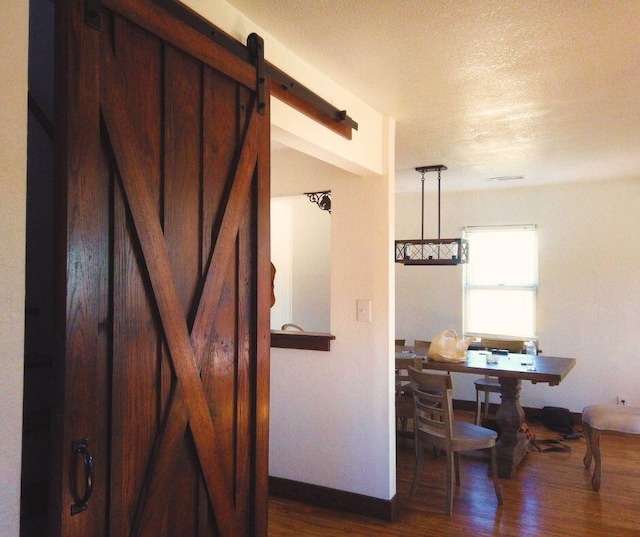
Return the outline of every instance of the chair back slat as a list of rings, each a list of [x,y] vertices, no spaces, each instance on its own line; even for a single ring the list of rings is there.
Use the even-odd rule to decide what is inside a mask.
[[[419,370],[422,368],[422,360],[418,357],[403,357],[395,359],[395,403],[396,425],[396,432],[400,431],[404,432],[407,431],[408,422],[414,418],[413,400],[411,386],[411,382],[407,371],[411,368]]]
[[[417,357],[411,357],[407,358],[406,357],[402,358],[395,358],[395,373],[396,381],[400,381],[405,382],[405,380],[408,385],[410,383],[410,379],[408,373],[409,368],[421,370],[422,368],[421,366],[422,362],[421,358]]]
[[[413,417],[413,403],[411,385],[411,381],[407,372],[411,368],[418,370],[422,370],[422,362],[421,358],[415,357],[413,358],[395,358],[395,394],[397,414],[401,417]]]
[[[426,433],[448,441],[452,436],[453,424],[452,391],[451,376],[424,372],[410,368],[409,373],[413,395],[416,430],[420,430]]]
[[[497,339],[481,338],[481,346],[489,350],[493,349],[497,349],[506,350],[512,353],[524,353],[525,340],[503,340]]]

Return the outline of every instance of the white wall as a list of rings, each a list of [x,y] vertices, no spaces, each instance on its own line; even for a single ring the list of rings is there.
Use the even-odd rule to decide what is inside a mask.
[[[562,406],[579,413],[585,405],[596,403],[615,403],[617,394],[628,395],[632,406],[640,406],[640,361],[637,357],[640,346],[640,248],[640,179],[621,182],[595,182],[565,185],[442,194],[442,236],[460,236],[463,226],[531,223],[539,225],[539,289],[537,301],[537,323],[540,346],[544,354],[577,358],[575,368],[559,386],[534,385],[524,381],[521,396],[521,405],[536,408],[546,405]],[[462,331],[462,267],[408,267],[396,265],[396,333],[410,342],[414,339],[431,339],[439,330],[451,327]],[[396,235],[399,239],[419,237],[420,199],[418,195],[397,195],[396,204]],[[456,375],[454,397],[465,400],[475,400],[472,375]],[[427,195],[424,207],[435,207],[435,195]],[[432,221],[425,215],[427,231]]]
[[[271,214],[271,227],[270,231],[271,243],[271,261],[276,269],[274,281],[274,288],[275,302],[270,309],[270,326],[272,330],[280,330],[283,325],[292,322],[292,234],[293,211],[288,203],[272,198],[270,206]]]
[[[279,329],[285,323],[293,323],[310,332],[330,332],[330,269],[331,265],[330,250],[331,214],[318,208],[315,203],[311,203],[306,195],[301,195],[272,198],[271,207],[271,259],[277,269],[275,290],[283,294],[276,293],[276,302],[271,310],[271,329]],[[289,167],[283,166],[285,159],[272,159],[272,183],[278,182],[278,178],[288,173]],[[308,191],[299,184],[299,192]]]
[[[389,213],[392,201],[387,194],[390,188],[389,178],[362,178],[336,170],[330,179],[332,194],[331,234],[331,331],[336,337],[329,352],[272,349],[271,388],[270,475],[386,499],[391,498],[395,492],[395,458],[391,418],[391,382],[389,325],[392,321],[388,280],[391,274]],[[356,322],[356,299],[370,298],[372,306],[372,323]]]
[[[332,215],[325,211],[320,210],[316,204],[312,204],[306,196],[297,196],[292,199],[293,217],[293,299],[292,318],[294,323],[309,331],[330,332],[330,313],[331,225]]]
[[[327,297],[331,303],[330,332],[336,336],[329,353],[319,352],[272,349],[270,453],[270,475],[388,499],[395,490],[395,445],[390,440],[389,415],[390,381],[389,316],[391,263],[389,258],[391,229],[389,221],[391,182],[385,178],[361,178],[292,150],[277,150],[272,155],[272,195],[331,189],[332,193],[332,214],[328,215],[298,196],[313,227],[319,227],[322,221],[330,219],[329,233],[330,287]],[[356,322],[356,302],[357,298],[370,298],[372,302],[372,323]],[[308,252],[293,258],[308,266]],[[364,423],[361,416],[373,412],[377,419]],[[307,246],[314,249],[316,241],[307,241]],[[292,198],[277,197],[278,202]]]
[[[8,537],[19,536],[19,514],[22,412],[25,266],[24,250],[26,201],[27,84],[28,21],[28,2],[7,2],[3,7],[0,23],[0,49],[3,60],[0,65],[0,201],[0,316],[0,453],[0,535]]]

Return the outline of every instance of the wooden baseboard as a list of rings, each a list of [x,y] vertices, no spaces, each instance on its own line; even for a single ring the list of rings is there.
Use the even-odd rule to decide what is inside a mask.
[[[386,500],[310,484],[290,480],[277,477],[269,476],[269,494],[274,496],[302,502],[307,504],[349,513],[362,515],[391,522],[396,521],[398,517],[398,508],[397,495],[390,500]]]
[[[476,401],[454,400],[453,405],[455,410],[476,412]],[[525,418],[529,421],[538,420],[542,409],[529,407],[523,407],[523,411],[525,412]],[[488,412],[494,416],[498,408],[498,403],[490,403]],[[581,423],[581,413],[572,413],[573,422],[577,425]]]

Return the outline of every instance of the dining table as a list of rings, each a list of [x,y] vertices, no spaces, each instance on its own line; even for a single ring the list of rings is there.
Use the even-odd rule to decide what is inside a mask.
[[[520,404],[520,394],[522,381],[527,380],[533,383],[545,383],[551,386],[559,385],[575,366],[575,358],[548,356],[540,354],[535,356],[515,353],[497,354],[479,350],[467,350],[465,361],[457,362],[436,361],[428,357],[426,348],[407,346],[396,346],[396,357],[411,356],[422,358],[422,369],[426,370],[487,375],[499,378],[501,401],[498,408],[495,421],[499,434],[497,444],[498,464],[500,477],[510,478],[514,476],[519,465],[525,457],[529,449],[530,439],[527,434],[525,425],[525,414]],[[491,354],[490,361],[486,359]]]

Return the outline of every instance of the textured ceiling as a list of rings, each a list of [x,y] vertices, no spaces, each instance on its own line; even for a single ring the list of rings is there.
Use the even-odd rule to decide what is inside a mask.
[[[443,173],[442,190],[496,188],[566,181],[629,178],[640,178],[640,0],[560,1],[450,0],[228,0],[303,60],[313,65],[374,108],[396,118],[396,192],[420,189],[415,166],[444,163],[449,169]],[[492,177],[525,176],[519,181],[490,181]]]

